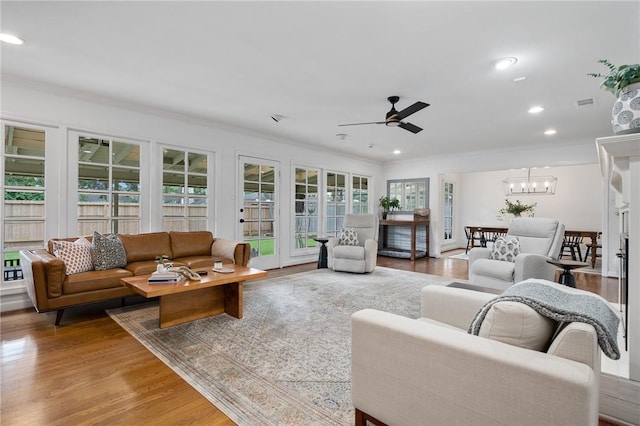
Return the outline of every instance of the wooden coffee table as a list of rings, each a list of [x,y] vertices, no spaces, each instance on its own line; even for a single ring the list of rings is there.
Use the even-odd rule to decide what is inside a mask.
[[[188,280],[184,279],[177,283],[148,283],[149,275],[123,278],[122,283],[146,298],[160,297],[159,327],[163,328],[223,313],[239,318],[243,317],[243,284],[246,280],[266,277],[268,272],[252,268],[233,265],[224,265],[225,268],[233,268],[235,272],[227,273],[214,272],[211,268],[195,268],[199,270],[207,270],[208,274],[203,276],[200,281]]]

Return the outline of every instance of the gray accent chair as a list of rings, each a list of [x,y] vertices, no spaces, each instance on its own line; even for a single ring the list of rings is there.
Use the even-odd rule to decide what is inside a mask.
[[[422,318],[414,319],[372,309],[361,310],[352,315],[352,401],[356,411],[355,426],[364,426],[368,420],[375,424],[400,425],[557,425],[594,426],[598,425],[600,369],[600,350],[595,329],[587,323],[571,322],[553,337],[548,348],[540,351],[517,346],[493,339],[469,334],[467,330],[476,313],[495,295],[482,292],[436,285],[430,285],[422,289]]]
[[[343,228],[353,228],[356,230],[359,246],[339,245],[339,238],[333,237],[329,238],[327,245],[328,255],[328,267],[336,271],[340,271],[358,273],[368,273],[373,271],[377,263],[378,237],[378,233],[379,221],[377,216],[370,214],[359,215],[353,214],[346,214],[343,223]]]
[[[515,283],[531,278],[537,278],[553,281],[557,267],[546,262],[550,259],[558,259],[562,245],[565,227],[556,220],[544,218],[515,218],[511,223],[505,238],[517,237],[520,245],[520,253],[513,262],[490,259],[491,248],[473,248],[469,253],[469,281],[476,285],[504,290]]]

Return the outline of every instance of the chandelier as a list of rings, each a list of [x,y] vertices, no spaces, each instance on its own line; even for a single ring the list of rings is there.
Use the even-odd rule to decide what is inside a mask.
[[[503,181],[504,187],[505,195],[551,195],[555,194],[557,182],[557,178],[552,176],[539,176],[535,177],[531,176],[531,169],[528,169],[527,177],[518,177],[508,178]]]

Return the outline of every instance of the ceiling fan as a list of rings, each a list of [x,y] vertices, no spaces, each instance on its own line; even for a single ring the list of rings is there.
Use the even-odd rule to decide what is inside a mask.
[[[342,124],[338,126],[368,125],[366,124],[384,124],[387,126],[396,127],[400,127],[415,134],[419,132],[423,129],[413,124],[401,121],[407,117],[429,106],[429,104],[419,101],[408,107],[400,111],[396,111],[395,106],[399,99],[399,96],[391,96],[387,98],[392,105],[391,110],[386,113],[386,117],[385,121]]]

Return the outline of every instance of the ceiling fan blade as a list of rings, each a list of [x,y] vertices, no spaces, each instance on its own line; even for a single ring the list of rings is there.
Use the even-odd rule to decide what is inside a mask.
[[[398,120],[402,120],[416,112],[429,106],[430,104],[425,103],[420,101],[418,101],[412,105],[402,110],[396,114]]]
[[[423,129],[417,126],[410,123],[404,122],[400,122],[398,125],[398,126],[415,134],[423,130]]]
[[[380,121],[376,122],[368,122],[356,123],[342,124],[337,125],[339,126],[351,126],[360,125],[379,124],[384,124],[387,122],[383,121]]]

